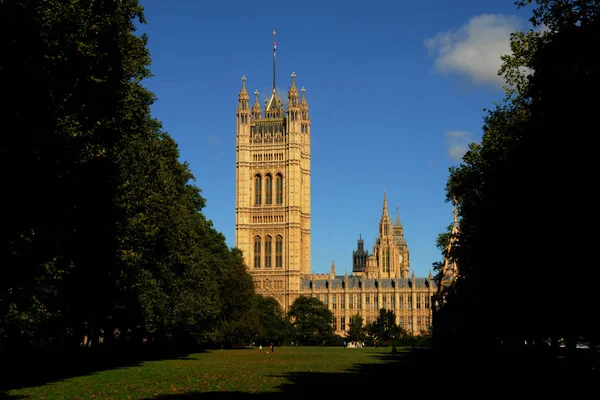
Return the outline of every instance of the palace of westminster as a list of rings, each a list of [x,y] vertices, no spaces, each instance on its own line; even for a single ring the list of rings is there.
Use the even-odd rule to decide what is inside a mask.
[[[312,274],[310,268],[311,246],[311,178],[310,155],[311,122],[304,88],[298,91],[293,72],[285,106],[276,91],[275,76],[276,44],[274,40],[273,57],[273,89],[263,108],[259,102],[258,90],[252,107],[246,87],[246,78],[242,76],[242,87],[238,97],[236,129],[236,247],[242,250],[245,261],[253,278],[258,293],[274,297],[286,312],[296,298],[303,295],[320,299],[333,312],[335,333],[345,335],[352,317],[360,315],[365,323],[376,321],[380,309],[393,310],[397,319],[396,323],[408,331],[418,334],[430,328],[432,315],[432,299],[437,289],[431,273],[426,278],[409,275],[409,252],[397,210],[394,222],[390,218],[385,190],[383,194],[383,208],[377,238],[371,254],[364,248],[364,239],[358,238],[357,249],[353,251],[352,274],[336,275],[334,263],[327,274]]]

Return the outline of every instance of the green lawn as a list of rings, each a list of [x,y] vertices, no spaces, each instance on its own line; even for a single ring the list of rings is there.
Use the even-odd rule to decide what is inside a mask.
[[[136,399],[165,398],[185,394],[187,398],[200,397],[208,393],[217,394],[255,394],[278,393],[282,394],[323,392],[351,395],[360,392],[371,384],[375,385],[391,372],[403,355],[401,351],[394,357],[391,348],[377,348],[347,349],[339,347],[276,347],[274,353],[264,349],[213,350],[181,357],[152,361],[133,362],[126,366],[111,367],[93,372],[77,373],[77,368],[73,368],[67,377],[52,377],[45,382],[42,376],[38,384],[24,384],[6,391],[4,397],[42,399]],[[52,363],[44,369],[51,375]],[[57,369],[62,360],[56,359]]]
[[[469,398],[511,398],[517,394],[539,399],[544,393],[553,398],[567,392],[572,399],[575,393],[596,390],[600,381],[600,372],[591,369],[589,363],[577,358],[519,354],[494,355],[483,350],[469,356],[458,352],[447,354],[434,352],[430,349],[400,349],[395,356],[390,348],[345,349],[340,347],[277,347],[273,353],[265,349],[214,350],[188,355],[141,360],[140,356],[81,351],[70,355],[58,355],[37,360],[22,354],[12,362],[0,355],[0,399],[158,399],[165,400],[242,398],[247,399],[292,399],[313,400],[324,397],[344,399],[420,398],[445,397],[456,392]]]

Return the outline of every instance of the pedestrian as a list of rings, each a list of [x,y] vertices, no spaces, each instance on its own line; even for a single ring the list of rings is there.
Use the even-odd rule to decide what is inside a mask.
[[[259,352],[263,353],[262,352],[262,345],[259,345]]]
[[[270,348],[271,348],[271,352],[274,352],[274,343],[271,343]]]

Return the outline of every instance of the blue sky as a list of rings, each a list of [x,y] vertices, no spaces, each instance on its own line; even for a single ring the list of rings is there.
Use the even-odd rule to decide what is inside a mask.
[[[484,110],[503,98],[502,81],[497,75],[501,55],[507,53],[510,32],[526,27],[532,9],[517,10],[512,0],[348,1],[255,2],[250,1],[140,0],[148,23],[139,30],[148,34],[153,77],[144,83],[158,98],[151,111],[178,144],[182,161],[187,161],[208,204],[203,212],[232,248],[235,244],[235,113],[242,74],[247,77],[247,87],[253,102],[255,89],[260,92],[261,103],[272,87],[272,31],[277,30],[277,90],[284,99],[295,71],[297,87],[305,86],[311,121],[311,169],[312,273],[326,273],[334,260],[337,274],[352,273],[352,253],[361,234],[370,253],[375,241],[382,210],[383,194],[386,189],[391,218],[398,208],[410,253],[410,271],[425,277],[442,255],[435,246],[436,237],[452,222],[452,205],[444,201],[449,166],[458,166],[468,143],[480,141]]]

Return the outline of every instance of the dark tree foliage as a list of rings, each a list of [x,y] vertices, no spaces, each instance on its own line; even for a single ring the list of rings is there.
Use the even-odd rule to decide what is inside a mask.
[[[281,305],[275,298],[269,296],[255,295],[254,309],[258,318],[254,332],[254,336],[253,341],[257,344],[266,344],[273,343],[277,345],[287,344],[291,341],[290,332],[291,325],[285,314]]]
[[[324,343],[330,343],[335,340],[334,330],[332,325],[333,321],[333,314],[322,301],[313,297],[303,296],[299,296],[292,304],[288,313],[288,317],[291,321],[291,328],[292,334],[297,342],[306,345],[316,345]]]
[[[83,335],[94,338],[102,335],[108,344],[115,329],[139,343],[142,337],[159,339],[172,338],[202,342],[214,340],[233,341],[241,335],[243,318],[249,311],[254,288],[239,251],[227,249],[223,235],[217,232],[201,212],[205,204],[187,164],[180,162],[178,146],[149,112],[155,96],[142,85],[143,80],[150,77],[147,37],[136,33],[135,23],[144,23],[143,10],[136,0],[78,1],[0,0],[0,85],[5,99],[2,114],[7,129],[0,146],[0,167],[4,172],[5,212],[13,216],[0,223],[0,258],[3,268],[0,283],[0,344],[78,344]]]
[[[599,274],[593,263],[593,238],[581,226],[592,216],[594,148],[588,143],[599,103],[591,94],[600,89],[599,64],[600,3],[591,0],[563,1],[537,0],[531,22],[547,27],[544,32],[515,32],[511,42],[512,55],[505,56],[501,74],[507,79],[507,97],[484,117],[482,144],[472,144],[460,167],[451,169],[447,187],[447,200],[458,199],[460,222],[459,248],[456,254],[460,270],[460,276],[444,310],[437,316],[445,322],[435,326],[471,344],[476,338],[491,341],[498,337],[518,340],[546,337],[570,337],[583,336],[596,341],[599,333],[596,292]],[[529,5],[533,1],[518,1],[517,6]]]
[[[369,334],[372,340],[378,342],[379,344],[388,343],[393,340],[397,339],[405,333],[401,327],[396,324],[396,316],[393,310],[380,309],[378,318],[369,326]]]
[[[361,343],[366,340],[366,334],[365,329],[363,325],[363,318],[360,314],[356,314],[351,318],[348,329],[346,333],[346,338],[347,342],[356,342]]]

